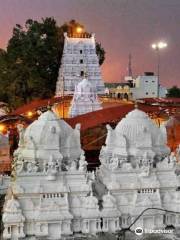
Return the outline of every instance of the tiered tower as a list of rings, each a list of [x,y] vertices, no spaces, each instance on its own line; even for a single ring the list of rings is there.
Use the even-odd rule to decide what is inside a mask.
[[[64,40],[64,47],[61,65],[59,72],[59,76],[56,87],[56,96],[60,96],[69,94],[73,94],[75,87],[82,79],[84,75],[85,71],[87,72],[89,81],[91,82],[98,94],[104,94],[104,84],[102,80],[100,68],[98,58],[96,53],[96,49],[95,36],[94,34],[89,35],[84,33],[78,34],[71,36],[66,33],[64,35],[65,39]]]

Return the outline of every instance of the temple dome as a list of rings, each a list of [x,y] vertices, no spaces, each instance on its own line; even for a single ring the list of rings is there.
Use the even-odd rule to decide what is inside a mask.
[[[168,155],[170,151],[166,144],[167,144],[167,140],[166,135],[162,129],[157,126],[148,116],[146,113],[138,109],[135,109],[127,114],[117,125],[115,129],[112,129],[110,125],[107,125],[107,130],[106,147],[101,151],[108,156],[121,156],[126,158],[122,161],[129,159],[136,159],[133,164],[135,165],[136,160],[139,161],[138,159],[143,159],[143,161],[147,161],[151,159],[155,159],[159,160]]]
[[[65,139],[70,135],[73,129],[64,121],[60,119],[56,116],[56,114],[49,110],[48,111],[44,113],[35,121],[30,125],[26,129],[24,137],[25,141],[25,146],[28,148],[34,148],[33,143],[37,146],[43,146],[44,148],[48,148],[59,149],[60,141],[59,143],[60,139],[62,144],[63,144]]]
[[[15,199],[13,195],[12,194],[12,198],[8,200],[6,204],[4,209],[3,220],[5,222],[24,222],[25,219],[23,215],[22,216],[22,211],[20,207],[20,205],[18,201],[18,200]]]
[[[153,140],[157,139],[157,136],[160,132],[159,128],[150,120],[146,113],[137,109],[135,109],[127,114],[126,117],[121,120],[118,124],[116,128],[116,131],[121,133],[121,135],[123,135],[131,142],[132,142],[136,141],[139,135],[140,134],[144,131],[152,132],[151,133],[152,138],[153,136]]]
[[[46,162],[51,158],[58,159],[62,159],[62,157],[65,159],[72,159],[70,158],[76,159],[80,156],[81,152],[80,135],[80,126],[78,123],[74,129],[63,120],[58,118],[54,112],[49,110],[42,114],[39,118],[26,128],[24,132],[23,140],[20,139],[20,142],[23,142],[18,150],[18,154],[21,154],[25,161],[28,159],[36,160],[33,158],[40,159],[37,161]]]
[[[122,135],[126,138],[128,146],[131,147],[135,146],[140,148],[153,147],[156,153],[162,153],[162,152],[166,153],[170,152],[166,145],[166,140],[160,128],[159,129],[148,116],[146,113],[138,109],[135,109],[127,114],[126,117],[121,120],[118,124],[115,129],[117,135]],[[160,149],[156,148],[161,148],[161,151]]]

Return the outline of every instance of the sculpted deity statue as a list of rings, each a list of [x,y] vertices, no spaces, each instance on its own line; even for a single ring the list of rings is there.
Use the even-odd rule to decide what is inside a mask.
[[[171,163],[174,167],[176,163],[176,157],[174,152],[171,152],[170,156],[169,157],[170,165]]]
[[[28,162],[26,166],[28,174],[29,173],[33,173],[38,171],[38,167],[36,163],[37,162]]]
[[[50,175],[55,175],[57,172],[57,163],[52,155],[50,155],[49,160],[47,164],[47,173]]]
[[[120,156],[119,159],[119,167],[120,167],[125,163],[127,162],[127,156]]]
[[[143,167],[142,165],[140,176],[145,177],[149,176],[150,174],[150,165],[144,165]]]
[[[92,192],[93,187],[93,184],[96,178],[95,173],[93,170],[92,172],[88,172],[88,176],[87,177],[89,186]]]
[[[86,160],[85,161],[84,151],[82,151],[79,162],[79,171],[87,171],[87,166],[88,164]]]
[[[18,124],[17,127],[19,134],[19,142],[18,146],[20,147],[24,145],[24,135],[25,131],[24,126],[23,124]]]
[[[106,125],[107,131],[107,136],[105,144],[106,142],[106,146],[109,145],[113,144],[112,143],[113,137],[113,130],[109,124]]]
[[[14,153],[14,166],[16,170],[17,173],[21,173],[24,169],[24,160],[22,154],[18,153],[18,155],[16,151]]]
[[[77,164],[76,160],[73,160],[71,163],[71,167],[70,165],[69,170],[73,171],[76,170],[77,170]]]
[[[102,146],[99,157],[99,159],[101,162],[102,163],[106,164],[107,162],[107,160],[105,150],[106,147],[104,146]]]
[[[119,161],[118,157],[113,156],[110,160],[109,168],[112,170],[116,170],[117,169],[119,165]]]

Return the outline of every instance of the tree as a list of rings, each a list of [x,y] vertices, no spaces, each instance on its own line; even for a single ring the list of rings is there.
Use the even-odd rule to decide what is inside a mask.
[[[180,88],[176,87],[178,86],[173,86],[172,88],[168,89],[168,92],[167,97],[171,97],[180,98]]]
[[[9,103],[12,108],[15,108],[36,98],[48,98],[54,96],[59,69],[63,52],[64,40],[64,32],[73,33],[78,26],[84,29],[83,25],[73,20],[60,26],[57,26],[56,21],[52,18],[44,18],[41,22],[35,21],[31,19],[27,20],[24,27],[18,24],[14,27],[12,36],[8,43],[7,51],[0,50],[0,99]],[[96,49],[99,59],[100,64],[102,64],[105,58],[105,52],[100,43],[96,43]]]

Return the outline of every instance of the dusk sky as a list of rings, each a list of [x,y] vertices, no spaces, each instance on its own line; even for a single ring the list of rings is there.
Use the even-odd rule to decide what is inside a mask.
[[[106,60],[102,67],[103,79],[107,82],[118,82],[122,81],[124,75],[126,74],[128,61],[128,54],[132,53],[132,64],[134,76],[141,74],[145,71],[156,71],[157,67],[157,57],[155,52],[151,48],[151,43],[161,40],[168,42],[168,48],[162,50],[161,54],[160,81],[162,85],[169,87],[173,85],[180,85],[180,0],[0,0],[0,48],[6,48],[7,43],[12,34],[12,30],[16,23],[23,25],[28,18],[39,19],[43,17],[54,17],[60,26],[66,21],[74,19],[85,25],[87,32],[95,32],[97,41],[101,42],[106,52]]]

